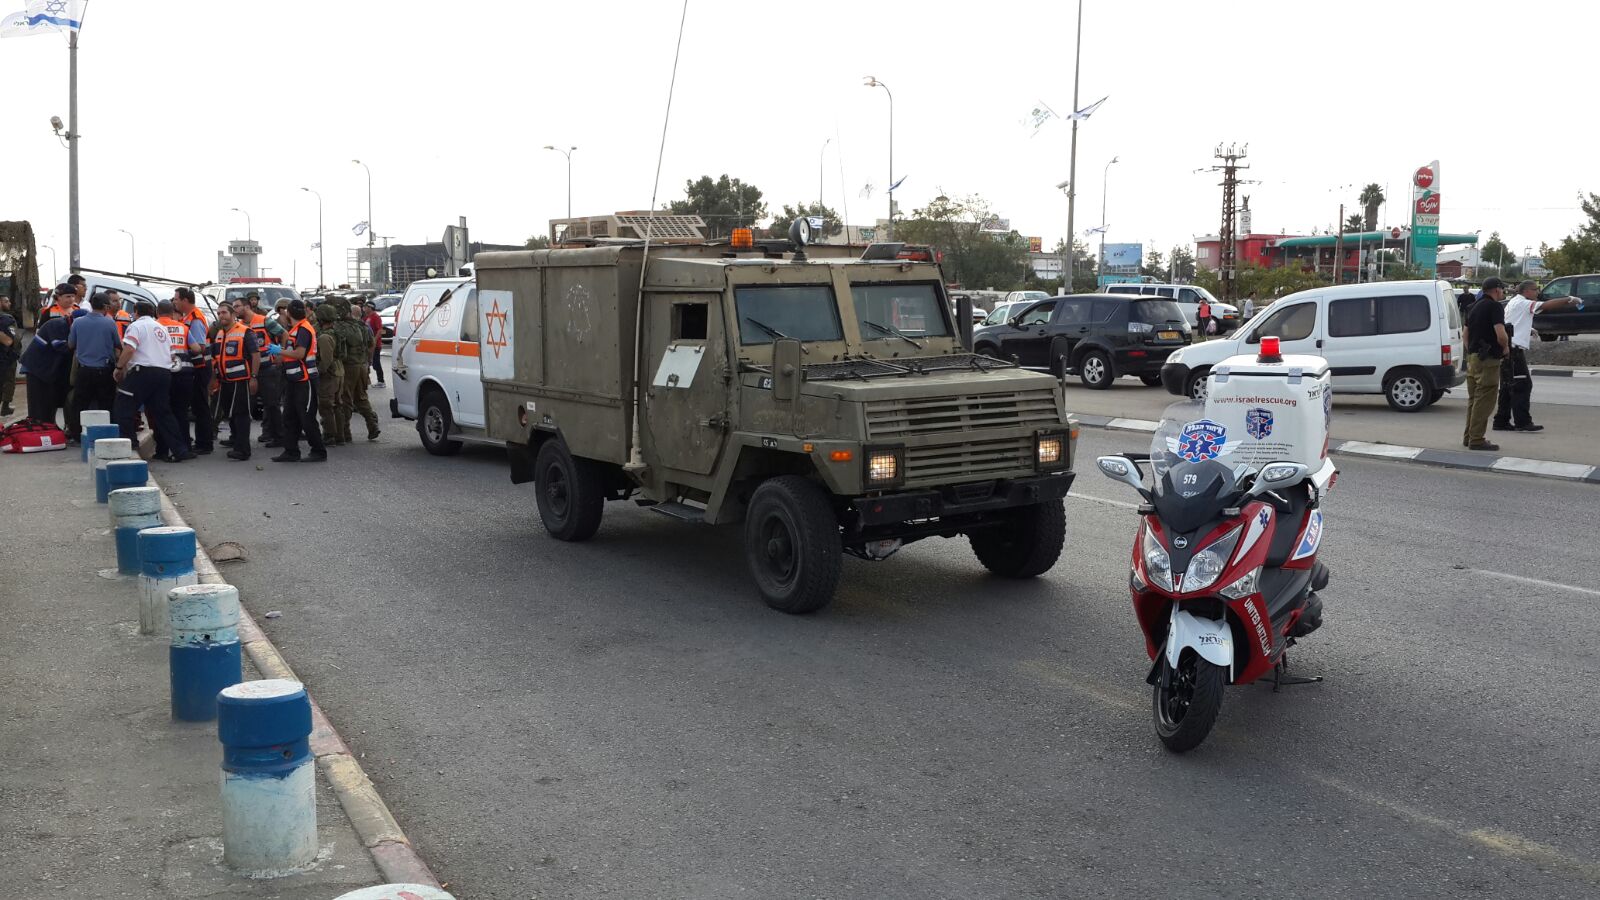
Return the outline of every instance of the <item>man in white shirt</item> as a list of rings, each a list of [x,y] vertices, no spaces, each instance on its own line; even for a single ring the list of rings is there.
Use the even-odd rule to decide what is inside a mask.
[[[173,462],[196,458],[179,429],[170,407],[170,393],[173,359],[169,331],[155,319],[155,306],[142,300],[137,306],[137,318],[125,331],[113,378],[119,384],[112,414],[123,436],[137,442],[136,414],[143,408],[158,436],[158,445],[168,448],[167,455],[157,457],[160,461]]]
[[[1527,361],[1526,354],[1531,345],[1534,315],[1542,311],[1582,307],[1582,301],[1574,297],[1540,301],[1538,297],[1538,286],[1531,279],[1519,283],[1516,296],[1506,303],[1504,313],[1505,323],[1511,339],[1511,352],[1503,359],[1498,401],[1493,428],[1500,431],[1537,432],[1543,430],[1543,426],[1534,424],[1531,418],[1531,402],[1532,380]]]

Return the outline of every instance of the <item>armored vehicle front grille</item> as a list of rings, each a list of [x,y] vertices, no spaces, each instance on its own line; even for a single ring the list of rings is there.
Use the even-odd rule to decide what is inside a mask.
[[[852,359],[830,363],[807,364],[803,367],[808,381],[820,381],[850,379],[867,379],[898,376],[906,377],[938,371],[965,370],[984,371],[1006,368],[1015,368],[1013,364],[977,354],[963,353],[942,356],[874,359]]]
[[[996,428],[1048,428],[1060,425],[1053,390],[1046,388],[1005,393],[873,401],[866,404],[865,410],[868,438],[872,441],[889,441],[930,434],[953,433],[953,437],[964,433]]]
[[[907,448],[906,460],[906,483],[921,484],[990,479],[1003,474],[1016,474],[1018,470],[1033,469],[1034,439],[1029,437],[965,441],[955,444]]]

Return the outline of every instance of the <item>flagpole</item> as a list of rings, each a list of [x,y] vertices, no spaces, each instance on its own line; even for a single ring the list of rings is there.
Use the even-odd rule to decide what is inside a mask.
[[[69,123],[68,127],[69,169],[69,268],[72,273],[77,273],[81,265],[79,203],[79,169],[78,146],[79,137],[78,114],[77,68],[78,33],[75,29],[69,32]]]
[[[1071,150],[1067,196],[1068,200],[1068,223],[1066,243],[1067,254],[1064,264],[1064,293],[1069,294],[1073,292],[1075,228],[1076,159],[1079,99],[1079,76],[1081,57],[1081,36],[1082,0],[1079,0],[1077,11],[1077,27],[1074,72],[1074,88],[1072,108],[1074,113],[1071,124]]]

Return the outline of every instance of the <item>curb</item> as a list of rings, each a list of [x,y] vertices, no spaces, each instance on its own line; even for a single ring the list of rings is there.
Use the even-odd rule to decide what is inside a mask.
[[[1586,369],[1556,368],[1530,368],[1529,373],[1534,376],[1545,377],[1567,377],[1590,378],[1600,378],[1600,370]]]
[[[1446,450],[1350,440],[1331,440],[1328,452],[1335,454],[1413,463],[1437,467],[1519,474],[1564,481],[1600,484],[1600,467],[1582,464],[1494,455],[1466,450]],[[1153,433],[1160,423],[1148,420],[1075,414],[1074,418],[1083,426],[1122,431]]]
[[[307,689],[312,711],[311,749],[317,766],[330,783],[344,811],[384,879],[390,883],[419,884],[440,889],[440,882],[416,852],[361,766]],[[239,641],[245,653],[264,677],[301,681],[259,627],[242,602],[239,608]],[[195,570],[200,583],[227,583],[197,540]],[[190,528],[162,489],[161,516],[166,524]],[[151,482],[161,487],[153,476]]]

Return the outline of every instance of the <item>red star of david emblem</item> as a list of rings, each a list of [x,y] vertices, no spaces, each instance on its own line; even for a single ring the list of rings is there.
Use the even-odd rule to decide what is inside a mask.
[[[427,298],[424,296],[420,296],[413,305],[409,319],[414,329],[420,327],[426,319],[427,315]]]
[[[493,351],[495,358],[499,358],[503,349],[507,348],[509,344],[506,327],[510,311],[500,309],[497,297],[485,315],[486,323],[487,343]]]

